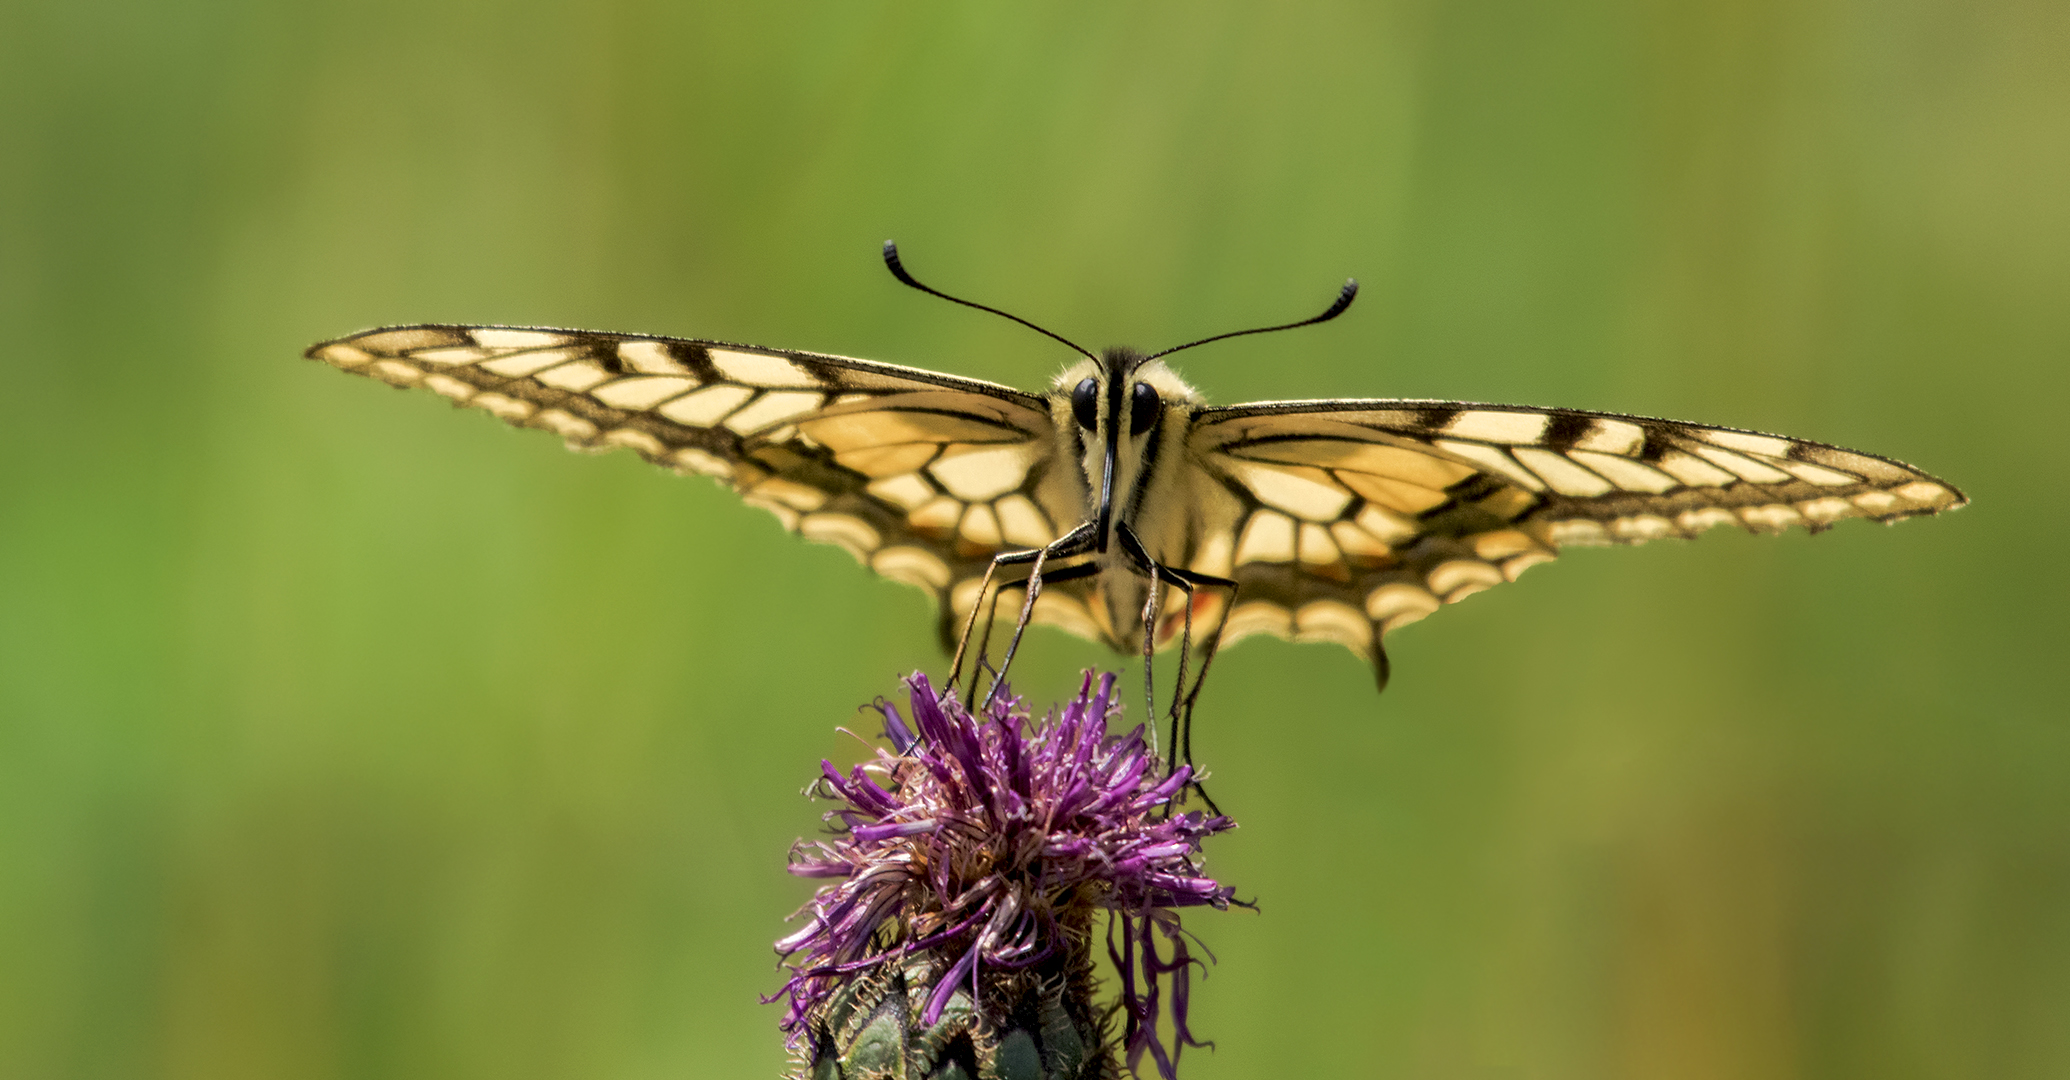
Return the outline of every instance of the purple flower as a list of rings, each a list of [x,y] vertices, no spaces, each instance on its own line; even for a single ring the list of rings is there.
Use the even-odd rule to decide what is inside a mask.
[[[1086,674],[1077,696],[1056,713],[1037,721],[1011,694],[1000,693],[975,716],[918,673],[909,678],[911,727],[895,704],[877,702],[892,748],[845,774],[825,761],[816,791],[845,804],[826,815],[833,835],[794,847],[790,871],[798,876],[831,879],[800,912],[807,925],[775,944],[792,973],[782,991],[790,999],[783,1025],[795,1050],[808,1035],[820,1042],[815,1017],[844,986],[899,968],[923,950],[935,958],[918,1022],[934,1026],[959,990],[981,1004],[988,980],[1067,959],[1088,973],[1092,915],[1107,912],[1107,950],[1119,975],[1124,1049],[1132,1072],[1147,1051],[1163,1077],[1175,1077],[1179,1051],[1196,1042],[1187,1027],[1188,977],[1196,962],[1176,909],[1198,906],[1229,907],[1233,891],[1203,873],[1199,848],[1204,837],[1235,827],[1229,817],[1171,812],[1172,801],[1193,778],[1190,765],[1165,774],[1141,727],[1110,736],[1108,722],[1121,711],[1112,694],[1114,676]],[[1162,1015],[1172,1024],[1169,1051],[1156,1032]]]

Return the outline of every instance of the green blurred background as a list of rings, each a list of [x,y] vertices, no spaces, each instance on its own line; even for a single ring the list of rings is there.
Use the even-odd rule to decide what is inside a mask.
[[[1311,313],[1351,274],[1367,291],[1336,325],[1203,349],[1182,366],[1216,400],[1331,395],[1447,397],[1613,409],[1785,432],[1912,460],[1966,488],[1977,505],[1945,519],[1577,554],[1395,636],[1391,690],[1340,649],[1251,640],[1219,666],[1196,749],[1243,827],[1210,857],[1263,911],[1188,916],[1222,960],[1198,993],[1192,1077],[2059,1077],[2070,1075],[2070,747],[2065,704],[2064,415],[2070,354],[2070,9],[2056,0],[1734,0],[1324,4],[767,4],[17,0],[0,13],[0,315],[9,413],[0,435],[0,1065],[5,1078],[769,1077],[781,1066],[771,942],[807,888],[781,872],[787,844],[818,825],[800,790],[861,703],[937,657],[925,598],[793,538],[710,483],[601,457],[297,359],[308,342],[380,323],[431,320],[552,324],[705,336],[882,358],[1037,387],[1068,357],[1035,334],[898,288],[876,259],[890,235],[922,276],[1096,343],[1151,345]],[[1050,699],[1101,652],[1044,630],[1019,671],[1023,688]]]

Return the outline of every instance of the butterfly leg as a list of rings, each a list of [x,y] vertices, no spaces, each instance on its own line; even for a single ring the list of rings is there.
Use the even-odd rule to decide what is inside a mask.
[[[1150,579],[1150,586],[1145,591],[1145,601],[1141,615],[1143,632],[1143,655],[1146,695],[1146,722],[1154,724],[1156,713],[1154,682],[1154,659],[1160,603],[1160,584],[1174,584],[1181,588],[1186,588],[1151,556],[1140,538],[1126,521],[1118,522],[1116,533],[1123,553],[1136,571]],[[1176,749],[1177,732],[1175,728],[1171,735]],[[1174,705],[1176,710],[1178,690],[1175,690]],[[1190,589],[1188,598],[1190,622]]]
[[[1173,729],[1170,767],[1175,769],[1178,760],[1193,766],[1191,743],[1194,707],[1218,649],[1229,611],[1234,607],[1238,588],[1237,581],[1174,567],[1160,566],[1159,570],[1184,592],[1186,597],[1186,642],[1182,647],[1180,679],[1175,687],[1171,723]],[[1208,588],[1227,588],[1228,598],[1211,634],[1206,636],[1203,657],[1190,691],[1185,691],[1184,668],[1186,654],[1190,653],[1191,619],[1195,590]],[[1202,785],[1195,783],[1193,787],[1212,812],[1222,812]]]
[[[986,606],[986,615],[983,628],[979,636],[977,652],[968,689],[965,698],[965,709],[976,709],[980,678],[987,672],[997,676],[1000,669],[994,666],[989,659],[989,645],[996,622],[997,611],[1007,591],[1027,587],[1027,579],[1003,582],[991,594],[990,602]],[[1041,576],[1043,581],[1069,580],[1080,575],[1076,573],[1060,578],[1057,572],[1050,572]],[[982,587],[979,596],[981,601],[984,594]]]
[[[1145,590],[1146,595],[1142,613],[1143,637],[1143,656],[1146,702],[1145,720],[1152,735],[1152,753],[1156,754],[1155,738],[1156,701],[1154,678],[1154,656],[1156,645],[1156,628],[1159,616],[1160,591],[1157,579],[1153,578],[1151,587]],[[1173,739],[1178,735],[1174,730]]]
[[[1002,687],[1024,631],[1032,615],[1033,607],[1040,594],[1042,583],[1042,569],[1048,553],[1046,548],[1037,550],[1032,568],[1025,583],[1025,597],[1022,610],[1000,666],[994,677],[985,699],[985,707],[989,706]]]
[[[1001,592],[1018,586],[1025,589],[1027,594],[1006,651],[1002,658],[991,687],[985,698],[985,704],[989,705],[1004,683],[1022,636],[1031,621],[1034,606],[1045,584],[1079,579],[1094,576],[1101,570],[1097,563],[1087,563],[1066,567],[1046,574],[1042,569],[1044,558],[1037,558],[1034,568],[1026,581],[1002,584]]]
[[[1234,580],[1166,565],[1154,559],[1130,526],[1124,521],[1117,524],[1117,533],[1123,553],[1138,570],[1152,579],[1153,603],[1157,582],[1172,585],[1185,593],[1187,642],[1182,646],[1180,678],[1175,688],[1171,720],[1172,729],[1168,768],[1175,770],[1181,758],[1189,766],[1193,764],[1190,745],[1193,709],[1215,655],[1230,610],[1234,606],[1238,585]],[[1208,638],[1201,666],[1189,692],[1184,685],[1185,652],[1190,652],[1191,620],[1194,592],[1201,588],[1227,588],[1230,595],[1212,635]],[[1150,678],[1147,669],[1156,631],[1153,604],[1145,604],[1146,681]],[[1200,784],[1192,785],[1211,809],[1219,810]]]
[[[1094,549],[1098,534],[1095,523],[1086,522],[1042,548],[1002,553],[993,558],[993,567],[1033,563],[1025,584],[1027,595],[1021,614],[985,701],[988,706],[1000,689],[1030,618],[1043,581],[1042,565],[1049,560],[1087,554]],[[1050,580],[1069,580],[1099,573],[1097,563],[1086,563],[1077,566],[1067,567],[1050,575]]]
[[[1188,671],[1194,639],[1193,614],[1197,588],[1202,587],[1168,566],[1158,566],[1154,579],[1182,593],[1182,625],[1173,693],[1166,717],[1173,754],[1168,766],[1176,768],[1181,735],[1180,728],[1182,703],[1187,699]],[[1161,637],[1159,602],[1161,598],[1154,587],[1144,609],[1146,694],[1151,716],[1156,712],[1154,686],[1151,670],[1156,637]]]
[[[1234,580],[1201,573],[1161,563],[1149,555],[1146,547],[1126,521],[1117,524],[1117,533],[1123,553],[1138,571],[1152,580],[1173,586],[1186,594],[1187,606],[1185,611],[1187,651],[1190,650],[1192,603],[1195,588],[1226,588],[1230,590],[1229,606],[1233,606],[1237,584]],[[1184,693],[1184,654],[1181,659],[1181,677],[1175,690],[1174,713],[1179,707],[1178,696],[1184,694],[1189,711],[1212,659],[1214,644],[1219,641],[1222,626],[1226,624],[1229,607],[1225,607],[1191,694]],[[1157,632],[1152,618],[1157,591],[1153,585],[1150,602],[1146,602],[1144,629],[1147,644]]]
[[[1004,594],[1012,584],[1007,582],[992,592],[990,602],[984,605],[986,612],[984,624],[978,640],[977,652],[964,701],[966,710],[975,708],[981,677],[988,672],[997,673],[989,658],[989,645],[996,621],[997,611]],[[976,612],[976,604],[973,605],[973,618]],[[984,594],[981,588],[979,599],[983,598]]]
[[[960,681],[962,667],[981,608],[986,608],[987,616],[973,667],[972,682],[967,704],[973,704],[980,672],[987,666],[986,655],[998,604],[1005,591],[1015,586],[1015,582],[1001,582],[994,589],[994,582],[1001,567],[1044,561],[1083,553],[1091,548],[1092,524],[1083,525],[1041,549],[1025,549],[1003,553],[994,557],[988,565],[960,634],[954,640],[951,669],[945,685],[953,686]],[[945,648],[949,648],[950,606],[945,595],[943,602],[942,640]],[[984,603],[988,594],[992,597],[989,607]]]
[[[1153,665],[1157,638],[1160,634],[1160,584],[1168,584],[1182,593],[1184,628],[1182,633],[1172,699],[1167,718],[1170,750],[1167,759],[1168,771],[1177,770],[1180,740],[1180,705],[1185,693],[1188,657],[1192,646],[1192,609],[1194,589],[1173,575],[1153,573],[1142,617],[1144,632],[1144,663],[1147,719],[1154,725],[1156,712]],[[1156,752],[1154,738],[1151,749]]]
[[[946,686],[953,688],[959,680],[964,657],[984,596],[991,588],[994,577],[1000,563],[996,558],[988,567],[981,581],[977,601],[973,603],[971,611],[958,640],[953,656],[951,669],[946,680]],[[983,663],[984,644],[981,640],[977,665]],[[991,622],[988,617],[984,642],[989,640]],[[950,607],[945,598],[943,602],[945,609]],[[972,693],[975,693],[975,675]],[[997,593],[995,593],[995,610]]]
[[[1172,732],[1172,738],[1175,744],[1179,739],[1178,725],[1180,708],[1186,686],[1191,650],[1193,646],[1193,609],[1195,601],[1195,589],[1189,584],[1176,584],[1175,588],[1179,589],[1184,595],[1178,667],[1174,682],[1174,690],[1168,717]]]

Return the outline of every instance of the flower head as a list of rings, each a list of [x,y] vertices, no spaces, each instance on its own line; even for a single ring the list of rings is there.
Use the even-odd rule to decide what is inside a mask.
[[[1179,1049],[1197,1043],[1185,1027],[1191,955],[1176,909],[1198,906],[1228,907],[1233,891],[1202,873],[1200,841],[1235,825],[1228,817],[1171,813],[1171,801],[1194,779],[1190,765],[1166,774],[1140,727],[1110,736],[1114,676],[1087,673],[1074,700],[1040,721],[1004,692],[974,714],[918,673],[908,679],[912,727],[897,706],[879,701],[890,749],[845,774],[824,761],[819,791],[845,804],[827,815],[833,837],[794,848],[791,872],[830,880],[799,913],[810,916],[806,926],[775,944],[791,966],[785,1027],[794,1048],[809,1035],[819,1043],[828,1003],[855,980],[909,972],[915,955],[930,955],[925,986],[915,988],[919,1025],[932,1027],[963,994],[980,1008],[992,982],[1046,970],[1090,995],[1090,921],[1098,911],[1108,912],[1107,949],[1120,978],[1123,1043],[1132,1070],[1147,1051],[1164,1077],[1174,1076]],[[1161,1015],[1172,1023],[1170,1053],[1156,1033]]]

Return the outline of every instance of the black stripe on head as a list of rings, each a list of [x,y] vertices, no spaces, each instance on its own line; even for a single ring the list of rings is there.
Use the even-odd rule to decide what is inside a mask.
[[[1100,500],[1097,517],[1098,539],[1097,551],[1106,552],[1113,519],[1113,484],[1116,474],[1124,394],[1133,367],[1130,349],[1109,349],[1102,357],[1101,363],[1105,376],[1105,400],[1101,403],[1106,424]]]
[[[1127,392],[1130,382],[1130,371],[1126,356],[1117,349],[1110,352],[1102,359],[1106,377],[1105,396],[1102,406],[1107,425],[1107,449],[1110,454],[1116,453],[1127,400]]]

